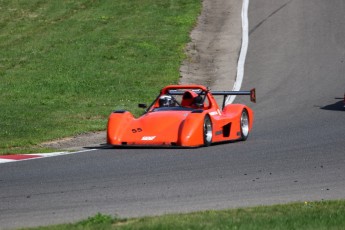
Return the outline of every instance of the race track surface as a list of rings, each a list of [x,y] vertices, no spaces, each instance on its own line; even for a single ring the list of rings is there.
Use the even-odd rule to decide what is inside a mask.
[[[236,102],[246,102],[254,109],[256,116],[254,129],[247,141],[216,145],[207,148],[189,149],[104,149],[76,154],[25,161],[0,165],[0,228],[12,228],[22,226],[31,226],[74,221],[100,212],[125,217],[151,215],[209,209],[218,209],[267,204],[329,199],[345,199],[345,111],[340,98],[344,96],[345,84],[345,2],[341,0],[326,1],[322,0],[256,0],[250,2],[249,14],[250,30],[250,40],[242,89],[257,88],[257,104],[250,104],[248,98],[236,98]]]

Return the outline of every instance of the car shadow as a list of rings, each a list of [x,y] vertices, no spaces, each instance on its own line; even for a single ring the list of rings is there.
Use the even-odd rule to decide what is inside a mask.
[[[194,146],[190,147],[188,146],[168,145],[160,145],[156,146],[146,145],[122,145],[116,146],[110,145],[106,143],[101,144],[96,146],[91,146],[83,147],[83,149],[95,149],[99,150],[104,149],[189,149],[208,148],[204,146]],[[212,143],[209,147],[215,146],[228,144],[235,143],[240,143],[244,141],[238,140],[231,140],[229,141],[224,141]]]
[[[199,148],[202,146],[192,147],[172,146],[163,146],[165,145],[159,146],[140,145],[136,146],[132,145],[127,145],[115,146],[107,144],[100,144],[102,145],[82,147],[85,149],[95,149],[99,150],[104,149],[188,149]]]
[[[110,149],[114,147],[110,145],[109,145],[106,143],[102,143],[102,144],[91,146],[84,146],[83,149]]]
[[[343,100],[341,100],[333,104],[328,105],[321,107],[320,108],[320,109],[332,111],[345,111],[345,105]],[[337,99],[342,99],[340,98],[334,98]]]

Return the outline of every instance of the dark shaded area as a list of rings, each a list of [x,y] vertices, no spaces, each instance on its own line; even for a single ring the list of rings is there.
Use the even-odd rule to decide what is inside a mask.
[[[343,100],[339,101],[333,104],[328,105],[321,107],[321,109],[333,111],[345,111],[345,105]],[[337,99],[339,99],[338,97]]]

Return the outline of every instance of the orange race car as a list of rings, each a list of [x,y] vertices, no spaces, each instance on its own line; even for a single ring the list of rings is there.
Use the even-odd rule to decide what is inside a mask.
[[[145,113],[137,119],[130,112],[122,110],[112,112],[109,117],[107,131],[107,143],[114,146],[174,146],[189,147],[208,146],[213,143],[240,140],[246,140],[252,128],[254,117],[252,109],[242,104],[233,104],[225,105],[225,100],[228,95],[250,95],[251,101],[255,102],[255,89],[248,91],[211,91],[207,88],[201,85],[169,85],[162,89],[160,93],[150,106],[143,104],[139,104],[139,107],[146,109]],[[223,103],[222,108],[219,107],[214,96],[223,96]]]

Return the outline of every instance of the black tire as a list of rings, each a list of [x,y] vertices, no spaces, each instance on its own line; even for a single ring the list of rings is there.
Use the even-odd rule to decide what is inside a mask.
[[[243,141],[247,140],[247,139],[249,135],[249,118],[248,111],[245,109],[243,109],[240,120],[241,136],[240,140]]]
[[[203,130],[204,146],[210,146],[212,142],[213,133],[212,132],[212,126],[211,117],[210,119],[209,115],[206,115],[204,119]]]

